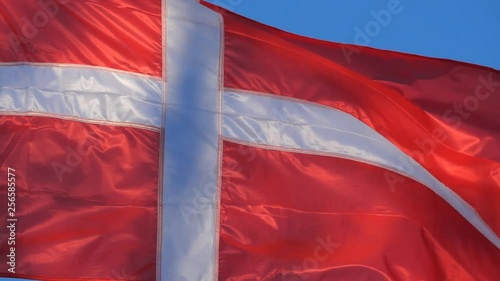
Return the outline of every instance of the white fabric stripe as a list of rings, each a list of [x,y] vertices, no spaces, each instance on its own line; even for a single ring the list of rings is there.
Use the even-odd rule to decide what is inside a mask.
[[[68,66],[48,66],[37,64],[0,65],[0,111],[21,113],[28,112],[59,115],[92,120],[137,124],[155,127],[161,127],[162,112],[161,81],[138,75],[116,71],[82,67]]]
[[[226,90],[223,97],[223,136],[229,138],[251,143],[298,150],[314,152],[329,153],[335,156],[363,162],[397,172],[402,175],[409,177],[427,186],[444,199],[496,246],[500,249],[500,239],[482,219],[473,208],[449,188],[440,182],[418,163],[377,132],[351,115],[341,111],[310,103],[304,103],[289,99],[285,99],[268,95],[256,94]]]
[[[220,126],[220,94],[219,81],[221,42],[221,24],[219,15],[192,0],[167,0],[167,101],[165,127],[164,166],[161,280],[173,280],[206,281],[213,280],[216,273],[215,267],[216,242],[215,228],[216,212],[216,194],[218,183],[218,153]]]

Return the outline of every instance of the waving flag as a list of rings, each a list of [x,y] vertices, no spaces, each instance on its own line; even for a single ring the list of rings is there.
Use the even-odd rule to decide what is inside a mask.
[[[398,280],[409,281],[500,280],[500,211],[500,71],[476,65],[309,39],[271,28],[208,4],[192,0],[104,1],[49,0],[5,1],[0,6],[0,196],[2,204],[0,242],[0,276],[45,280],[238,280]]]

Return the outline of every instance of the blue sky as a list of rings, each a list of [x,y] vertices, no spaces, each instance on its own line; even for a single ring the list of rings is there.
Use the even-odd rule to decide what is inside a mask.
[[[496,0],[347,0],[340,1],[327,0],[208,0],[211,2],[225,7],[237,13],[264,23],[295,33],[311,37],[332,41],[350,43],[359,43],[377,48],[424,55],[433,57],[448,58],[492,67],[500,70],[500,1]],[[391,13],[391,19],[382,21],[386,26],[380,26],[380,32],[370,22],[376,20],[373,14],[379,14],[383,10],[388,11],[389,5],[397,5],[396,13]],[[369,41],[363,40],[357,29],[365,33],[367,26],[373,36],[368,36]]]

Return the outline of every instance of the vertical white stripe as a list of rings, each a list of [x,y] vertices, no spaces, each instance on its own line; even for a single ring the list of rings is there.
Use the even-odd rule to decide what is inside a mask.
[[[193,0],[167,0],[167,88],[164,157],[162,244],[161,271],[161,280],[190,281],[212,280],[215,272],[215,217],[216,193],[218,182],[219,105],[220,101],[219,86],[220,77],[221,25],[220,16]]]

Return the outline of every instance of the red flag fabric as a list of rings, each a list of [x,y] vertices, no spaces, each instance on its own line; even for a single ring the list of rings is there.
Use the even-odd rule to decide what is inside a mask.
[[[38,280],[155,280],[158,228],[160,129],[155,123],[146,121],[152,115],[161,120],[161,110],[147,105],[162,99],[155,88],[162,76],[161,1],[108,1],[104,2],[43,0],[9,1],[0,3],[0,177],[1,219],[0,244],[1,259],[0,276],[20,277]]]
[[[500,73],[496,70],[469,64],[309,39],[271,28],[209,5],[224,16],[224,90],[225,113],[229,115],[224,134],[220,212],[219,279],[224,280],[422,280],[497,280],[500,276],[496,266],[500,261],[498,238],[500,227],[498,212],[499,194],[499,135]],[[351,142],[358,142],[355,136],[347,136],[345,142],[329,138],[323,127],[314,130],[310,115],[319,114],[318,106],[353,116],[395,146],[415,163],[411,164],[398,155],[399,168],[370,158],[367,152],[378,148],[360,145],[355,153]],[[266,114],[257,109],[240,112],[234,99],[244,100],[250,106],[265,106],[276,114]],[[425,183],[415,166],[424,168],[437,181]],[[333,118],[320,124],[355,133],[353,124],[336,128]],[[306,115],[290,105],[294,103],[311,108]],[[269,106],[264,104],[263,99],[282,100]],[[267,133],[268,139],[254,135]],[[454,200],[463,200],[463,204],[453,204]],[[372,136],[363,130],[363,137]],[[438,184],[446,187],[439,192]]]
[[[500,75],[498,71],[482,67],[449,61],[318,41],[296,36],[250,22],[230,13],[225,13],[225,62],[224,69],[225,87],[290,97],[317,103],[347,112],[376,130],[421,164],[441,181],[473,205],[496,233],[500,235],[500,218],[496,212],[499,201],[498,186],[500,178],[498,171],[500,136],[500,112],[495,108],[500,102],[500,96],[497,92],[500,87]],[[349,57],[344,55],[350,48],[357,48],[359,54],[354,53]]]
[[[8,1],[0,6],[0,162],[0,222],[0,276],[44,280],[204,280],[285,280],[400,280],[405,281],[500,280],[500,219],[498,207],[500,203],[500,72],[490,68],[453,61],[316,40],[295,35],[257,23],[213,5],[192,0],[116,0],[101,2],[66,0]]]
[[[499,250],[442,199],[426,187],[409,178],[392,193],[384,177],[385,169],[355,161],[324,155],[314,155],[293,151],[282,151],[265,147],[248,147],[246,152],[255,158],[250,162],[240,152],[240,144],[228,141],[224,144],[223,174],[221,192],[220,241],[219,250],[219,280],[251,280],[255,278],[265,278],[277,280],[455,280],[494,280],[498,275]]]

